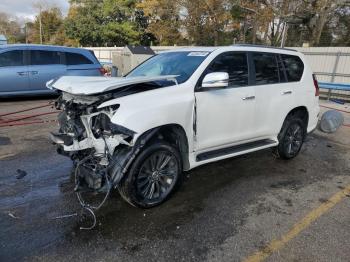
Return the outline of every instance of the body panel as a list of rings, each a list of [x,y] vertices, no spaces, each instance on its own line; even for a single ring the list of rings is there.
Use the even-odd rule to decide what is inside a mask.
[[[254,132],[255,118],[255,100],[247,100],[244,98],[255,96],[255,91],[253,86],[245,86],[245,87],[233,88],[229,88],[195,93],[196,98],[197,118],[197,137],[196,150],[200,150],[230,143],[233,141],[243,141],[255,136]]]
[[[183,85],[166,87],[115,99],[102,104],[99,108],[101,108],[116,104],[121,105],[111,120],[114,123],[127,128],[135,132],[134,141],[145,132],[153,128],[169,124],[178,124],[183,128],[187,136],[189,143],[189,151],[193,151],[193,123],[194,97],[193,93]]]
[[[172,74],[167,76],[147,77],[127,77],[129,78],[121,77],[112,78],[102,77],[89,77],[89,78],[77,76],[65,76],[58,79],[47,84],[49,88],[53,88],[73,94],[78,95],[90,95],[97,94],[113,90],[122,87],[134,84],[144,83],[153,81],[164,80],[172,80],[176,84],[176,80]]]
[[[8,93],[14,92],[25,91],[29,91],[29,78],[28,67],[26,63],[25,50],[26,50],[25,46],[17,49],[13,48],[3,48],[3,46],[0,50],[0,55],[13,51],[22,51],[22,65],[10,66],[3,66],[5,67],[0,66],[0,95],[2,91]]]
[[[65,74],[66,72],[66,67],[67,66],[58,64],[56,65],[32,65],[28,66],[30,86],[29,89],[33,91],[47,91],[46,83],[50,80],[56,78]]]

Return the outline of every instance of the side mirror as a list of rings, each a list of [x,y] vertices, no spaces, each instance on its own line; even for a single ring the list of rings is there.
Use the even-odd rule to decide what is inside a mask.
[[[229,77],[228,73],[224,72],[214,72],[212,73],[206,74],[202,82],[202,85],[200,85],[204,88],[224,88],[228,86],[229,78]]]

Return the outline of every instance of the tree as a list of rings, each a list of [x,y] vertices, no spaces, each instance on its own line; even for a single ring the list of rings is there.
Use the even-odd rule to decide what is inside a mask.
[[[180,32],[180,10],[178,0],[142,0],[135,6],[142,11],[146,17],[148,24],[146,31],[152,35],[154,35],[160,45],[172,45],[181,43],[182,36]]]
[[[135,6],[136,0],[109,0],[101,1],[79,0],[70,0],[71,5],[65,24],[66,33],[69,38],[77,40],[81,45],[90,46],[112,46],[116,45],[120,46],[128,44],[139,44],[145,29],[142,24],[142,14],[138,13]],[[144,42],[147,40],[145,37]]]
[[[204,1],[200,0],[194,0],[190,1],[184,0],[181,3],[182,9],[185,10],[183,23],[192,43],[198,45],[215,45],[224,44],[226,39],[225,36],[231,32],[233,20],[230,14],[230,2],[225,0],[208,0]]]
[[[54,7],[44,10],[40,9],[41,12],[38,15],[37,14],[33,23],[28,23],[27,25],[28,41],[31,43],[35,43],[58,44],[63,44],[65,36],[64,37],[63,22],[63,18],[60,9],[56,7]]]
[[[320,0],[302,1],[298,1],[299,4],[294,16],[300,18],[301,21],[298,23],[294,23],[292,27],[289,31],[287,40],[289,45],[299,45],[307,41],[311,46],[328,45],[333,42],[334,34],[329,30],[332,30],[330,23],[335,19],[336,10],[341,10],[346,9],[349,4],[349,2],[345,0]],[[347,19],[349,19],[349,13],[347,13]],[[323,40],[321,44],[321,39]]]
[[[16,17],[12,17],[6,13],[0,12],[0,34],[2,34],[6,36],[8,41],[8,43],[14,43],[23,42],[25,38],[24,34]]]
[[[332,25],[331,24],[332,31],[332,35],[334,35],[334,38],[332,44],[336,45],[337,46],[350,46],[350,6],[345,6],[347,7],[339,8],[337,9],[333,18]]]

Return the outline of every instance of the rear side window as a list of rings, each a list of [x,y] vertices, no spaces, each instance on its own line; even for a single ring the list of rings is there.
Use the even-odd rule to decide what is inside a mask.
[[[0,67],[15,66],[22,66],[24,65],[23,60],[23,51],[21,50],[13,50],[15,51],[11,51],[5,52],[0,54]]]
[[[248,86],[248,69],[247,56],[245,53],[233,52],[227,52],[229,53],[224,53],[218,56],[212,63],[207,70],[207,73],[216,72],[227,72],[229,75],[229,86],[231,87]]]
[[[31,61],[31,65],[43,65],[60,64],[60,52],[54,51],[33,50],[32,50],[30,52]]]
[[[76,53],[67,52],[66,55],[66,64],[69,65],[74,65],[89,64],[93,64],[93,62],[89,59],[87,58],[83,55]]]
[[[285,67],[288,80],[288,82],[299,81],[300,81],[301,78],[303,74],[304,69],[304,65],[300,58],[297,56],[290,55],[286,55],[282,54],[281,57]]]
[[[267,53],[254,53],[253,55],[253,59],[255,67],[255,81],[256,85],[261,85],[268,84],[279,83],[279,70],[276,57],[275,54]]]

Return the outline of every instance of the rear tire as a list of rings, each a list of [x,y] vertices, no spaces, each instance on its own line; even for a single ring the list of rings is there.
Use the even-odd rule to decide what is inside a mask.
[[[171,195],[178,188],[182,181],[182,162],[178,150],[173,147],[169,144],[163,141],[157,141],[147,147],[136,157],[129,170],[121,182],[119,187],[119,191],[122,197],[131,205],[143,208],[150,208],[161,204],[167,200]]]
[[[306,128],[303,120],[297,117],[292,115],[287,117],[284,122],[281,130],[278,136],[279,144],[274,150],[274,156],[284,159],[291,159],[297,156],[300,151],[305,138],[306,132]]]

